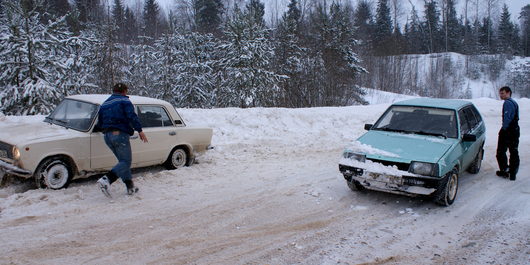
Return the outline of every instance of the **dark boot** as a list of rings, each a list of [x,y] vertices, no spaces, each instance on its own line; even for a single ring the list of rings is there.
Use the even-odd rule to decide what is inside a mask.
[[[106,175],[108,178],[110,184],[111,184],[116,181],[119,177],[112,171],[109,171]]]
[[[126,186],[127,190],[127,194],[129,195],[133,195],[133,194],[138,192],[139,190],[139,188],[137,187],[135,187],[134,182],[131,180],[125,180],[124,182]]]
[[[496,170],[496,175],[500,177],[507,178],[509,177],[509,174],[507,170],[498,170],[497,172]]]

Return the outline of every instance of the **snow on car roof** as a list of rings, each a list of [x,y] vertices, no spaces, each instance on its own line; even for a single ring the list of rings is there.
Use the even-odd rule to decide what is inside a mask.
[[[105,100],[111,96],[110,94],[83,94],[79,95],[72,95],[65,98],[79,100],[92,103],[98,104],[102,104]],[[168,102],[161,100],[147,97],[131,95],[127,95],[133,104],[169,104]]]
[[[462,100],[450,99],[428,98],[416,98],[412,99],[396,102],[391,105],[409,106],[432,107],[449,109],[458,110],[463,107],[472,103],[468,101]]]

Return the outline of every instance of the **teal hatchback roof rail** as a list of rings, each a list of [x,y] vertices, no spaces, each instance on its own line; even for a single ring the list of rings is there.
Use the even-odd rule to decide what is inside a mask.
[[[451,99],[428,98],[416,98],[412,99],[396,102],[391,105],[408,106],[431,107],[442,108],[449,109],[458,110],[467,105],[471,104],[471,102],[463,100]]]

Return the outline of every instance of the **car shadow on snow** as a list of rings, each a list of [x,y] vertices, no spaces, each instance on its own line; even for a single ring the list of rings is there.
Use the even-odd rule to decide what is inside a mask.
[[[13,194],[24,193],[28,191],[37,189],[34,178],[23,178],[11,176],[5,176],[0,186],[0,197],[5,197],[9,196]],[[157,174],[166,170],[163,166],[159,165],[155,165],[157,166],[152,166],[132,169],[133,179],[141,177],[145,175]],[[105,174],[95,174],[90,176],[76,179],[72,180],[66,189],[76,187],[88,185],[95,185],[97,180]]]
[[[156,166],[152,166],[137,168],[133,168],[131,171],[133,179],[134,181],[134,179],[142,177],[146,175],[156,174],[167,170],[164,166],[160,165],[154,165]],[[72,181],[71,182],[69,186],[69,187],[83,185],[88,185],[95,184],[98,179],[104,175],[103,173],[101,174],[97,174],[89,176],[90,177],[76,179]]]

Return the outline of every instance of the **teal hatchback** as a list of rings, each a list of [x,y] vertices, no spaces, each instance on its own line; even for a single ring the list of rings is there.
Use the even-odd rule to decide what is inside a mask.
[[[465,170],[474,174],[479,172],[484,152],[483,148],[485,140],[485,124],[479,112],[471,102],[460,100],[420,98],[393,103],[374,124],[366,124],[364,129],[369,130],[350,146],[346,148],[339,163],[339,168],[351,190],[369,189],[414,196],[421,195],[431,196],[437,203],[446,206],[451,205],[455,200],[458,189],[459,177]]]

